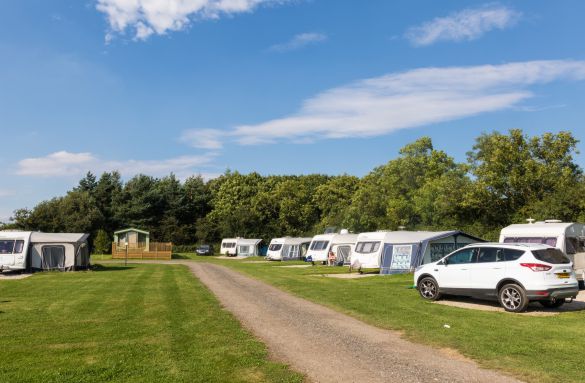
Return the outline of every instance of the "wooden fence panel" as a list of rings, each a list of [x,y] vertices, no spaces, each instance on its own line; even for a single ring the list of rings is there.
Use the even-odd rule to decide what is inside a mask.
[[[112,245],[112,259],[125,259],[127,254],[127,259],[138,259],[161,260],[170,260],[172,255],[172,243],[164,243],[150,242],[148,250],[145,246],[141,248],[130,247],[128,248],[117,246],[114,242]]]

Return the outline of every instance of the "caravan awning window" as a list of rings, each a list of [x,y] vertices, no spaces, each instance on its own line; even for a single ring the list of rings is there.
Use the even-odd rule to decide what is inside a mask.
[[[318,251],[326,249],[329,243],[329,241],[315,241],[311,243],[310,250],[313,250]]]
[[[579,241],[579,238],[571,237],[567,237],[566,240],[566,250],[567,254],[574,254],[578,253],[585,252],[585,247],[582,241]]]
[[[380,242],[358,242],[356,246],[355,251],[358,253],[372,253],[378,251],[378,250],[380,246]]]

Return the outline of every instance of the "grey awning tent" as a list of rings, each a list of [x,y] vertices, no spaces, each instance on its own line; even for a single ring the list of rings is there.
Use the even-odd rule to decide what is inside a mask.
[[[54,269],[63,270],[71,270],[88,268],[90,264],[89,252],[87,242],[88,234],[80,233],[52,233],[32,232],[30,240],[30,264],[32,269],[41,270],[50,270]]]
[[[409,272],[422,264],[436,260],[429,257],[432,245],[439,247],[440,255],[444,256],[448,253],[473,242],[486,242],[483,239],[470,235],[458,230],[434,232],[424,231],[397,231],[388,233],[384,242],[380,270],[380,274],[392,274]],[[426,262],[422,262],[427,254]]]

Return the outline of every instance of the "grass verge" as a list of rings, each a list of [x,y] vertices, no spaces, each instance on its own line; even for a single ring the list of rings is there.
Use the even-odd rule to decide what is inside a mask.
[[[0,381],[5,382],[194,382],[300,382],[303,377],[281,364],[268,361],[265,346],[241,328],[238,322],[227,312],[222,310],[214,296],[183,266],[153,265],[97,266],[96,271],[63,273],[57,272],[38,273],[27,279],[0,281]]]

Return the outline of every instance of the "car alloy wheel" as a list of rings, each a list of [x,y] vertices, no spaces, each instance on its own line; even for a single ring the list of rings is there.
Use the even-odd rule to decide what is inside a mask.
[[[421,296],[425,299],[430,300],[434,300],[438,299],[439,295],[439,291],[437,283],[433,278],[425,277],[419,284],[419,292]]]
[[[506,311],[515,312],[521,312],[525,310],[529,303],[525,293],[523,289],[519,286],[515,284],[510,284],[503,286],[499,293],[499,297],[500,303]]]

